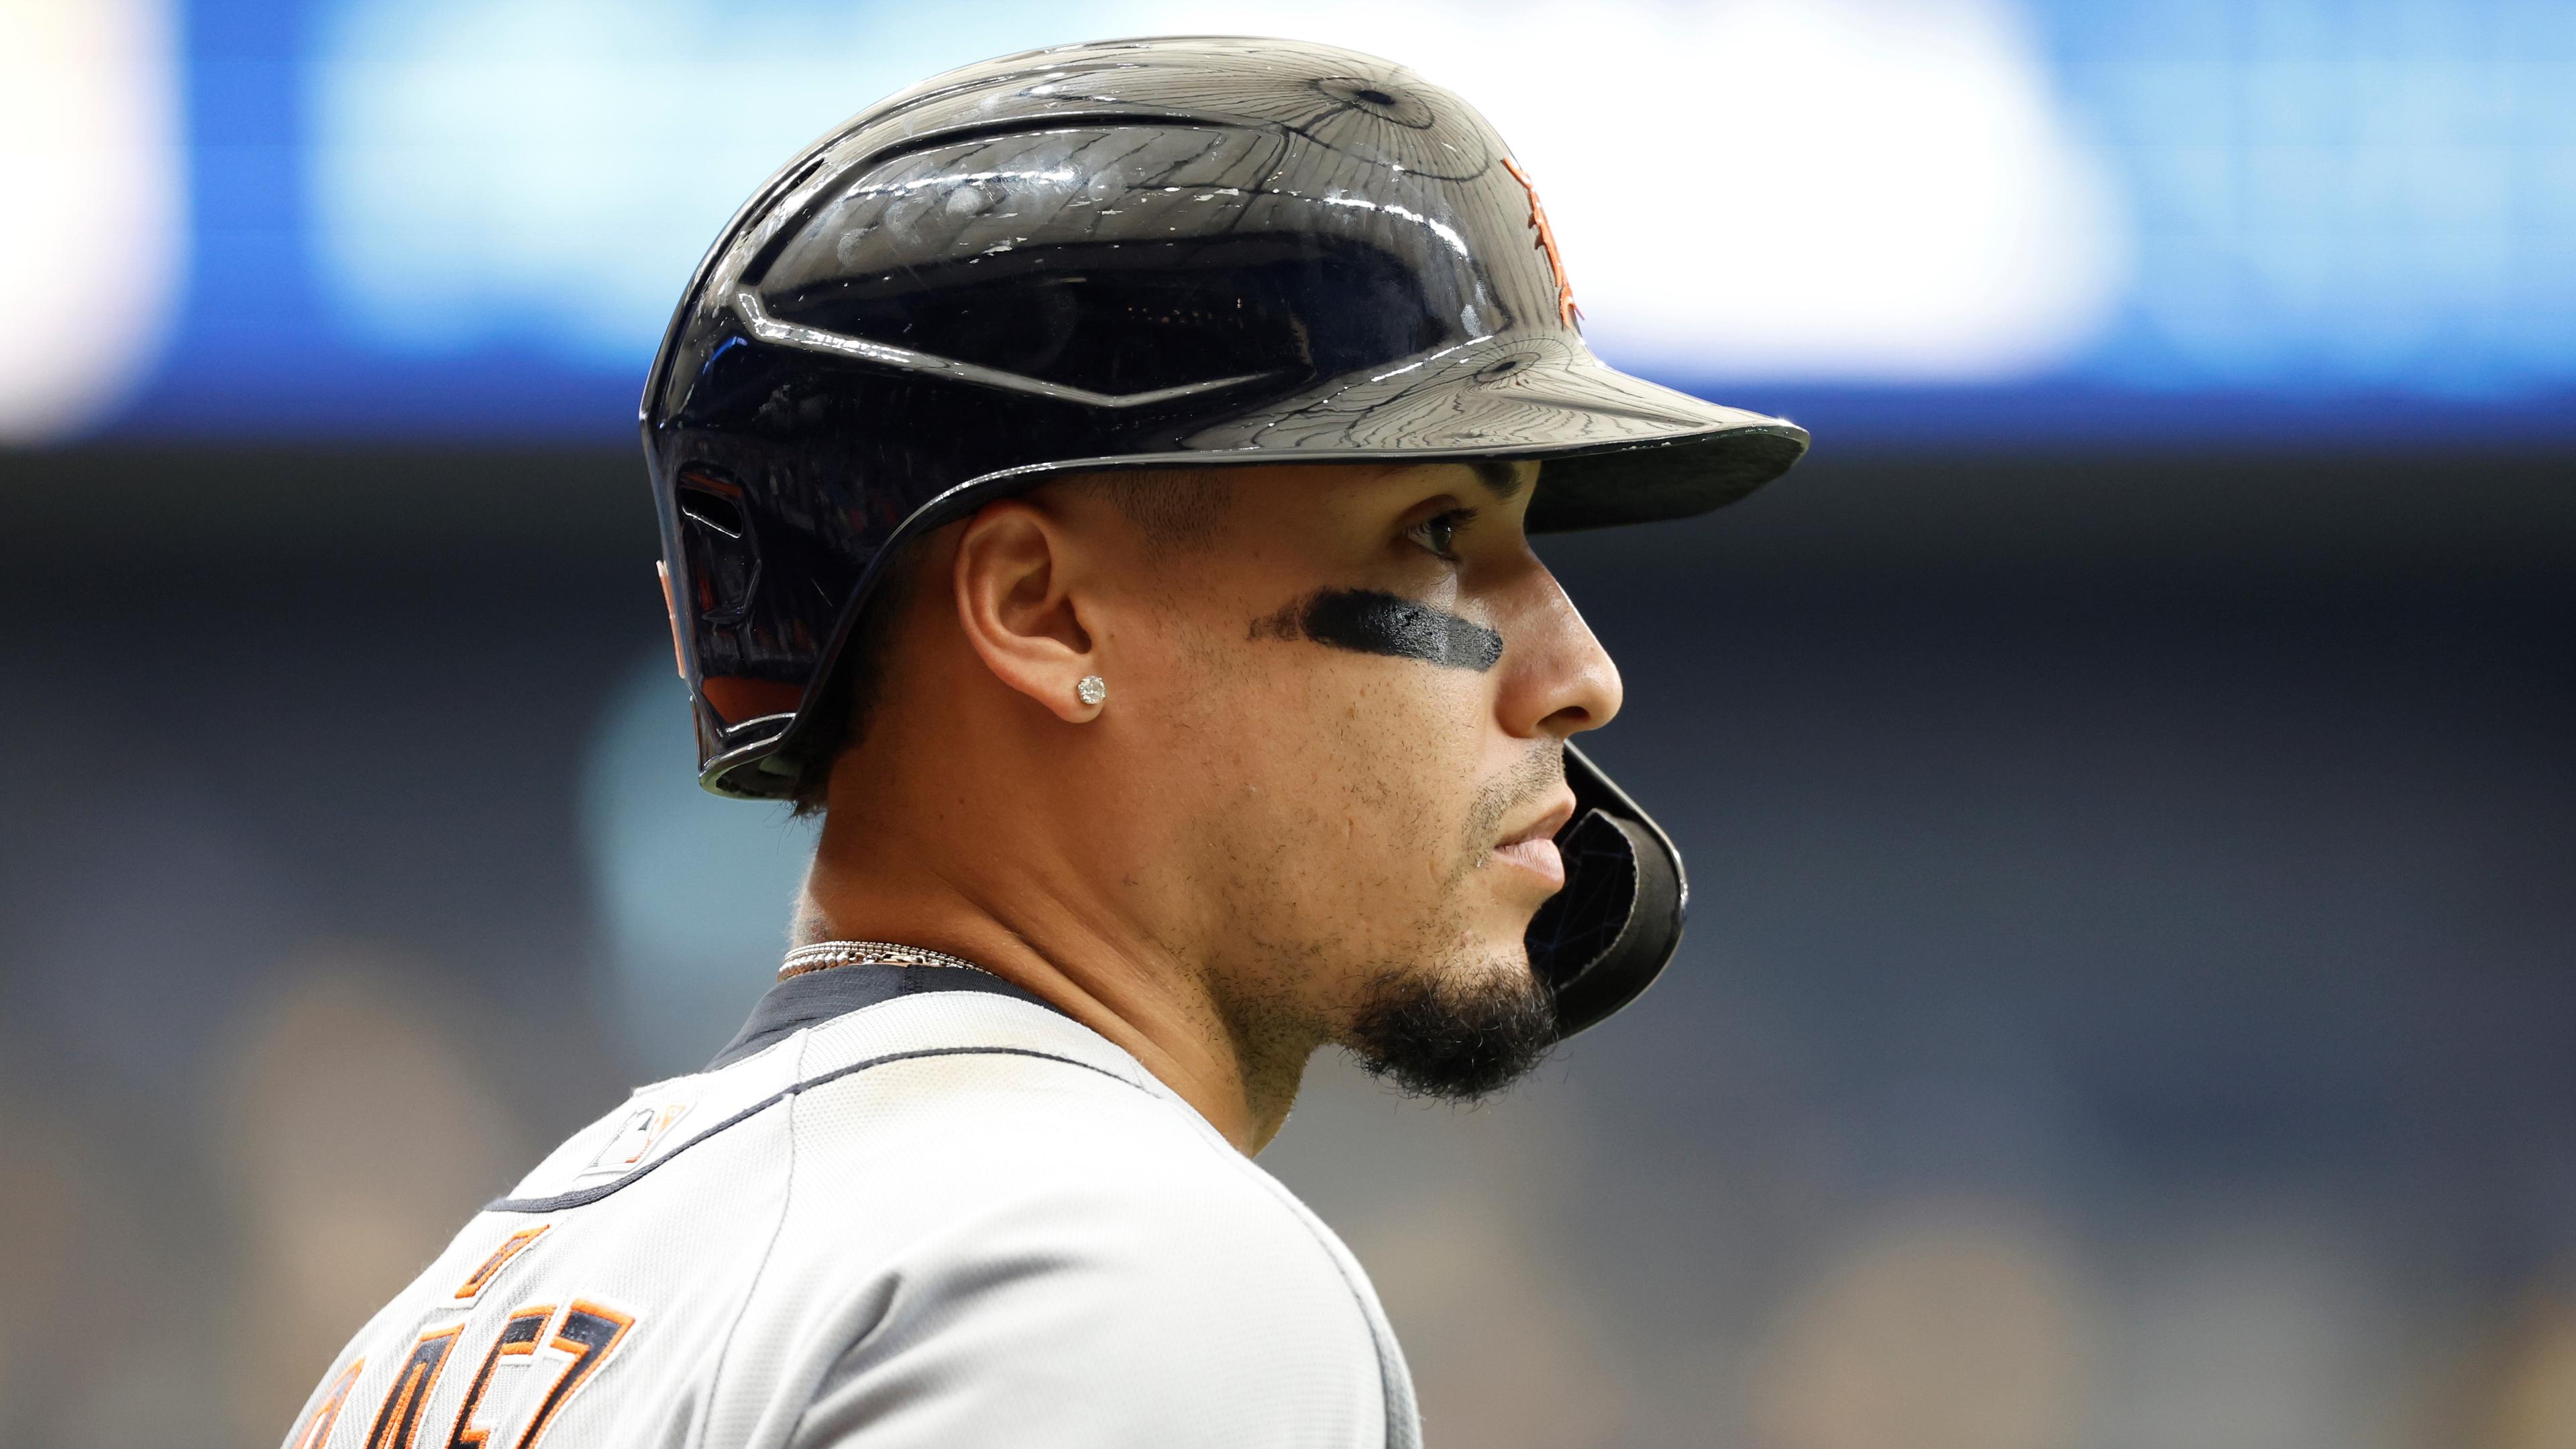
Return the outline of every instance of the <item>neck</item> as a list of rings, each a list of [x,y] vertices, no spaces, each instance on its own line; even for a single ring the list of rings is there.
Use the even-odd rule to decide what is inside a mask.
[[[900,817],[872,811],[863,820],[829,812],[797,921],[800,940],[867,939],[921,946],[959,956],[1025,988],[1127,1051],[1246,1155],[1258,1152],[1282,1128],[1316,1040],[1273,1028],[1229,1000],[1210,963],[1164,945],[1108,904],[1071,852],[1017,851],[1007,861],[988,849],[957,850],[958,830],[908,829]],[[1004,827],[972,831],[975,839],[1010,838],[1029,846],[1048,837]]]

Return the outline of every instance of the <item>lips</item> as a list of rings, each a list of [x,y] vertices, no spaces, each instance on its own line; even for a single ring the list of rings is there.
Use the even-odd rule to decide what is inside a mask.
[[[1575,808],[1574,798],[1569,791],[1562,794],[1547,812],[1496,845],[1494,855],[1499,861],[1528,871],[1543,880],[1550,895],[1563,888],[1566,875],[1562,856],[1552,837],[1570,820]]]

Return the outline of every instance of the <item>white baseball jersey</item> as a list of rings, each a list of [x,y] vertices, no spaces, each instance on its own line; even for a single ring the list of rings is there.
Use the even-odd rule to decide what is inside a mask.
[[[1120,1048],[1000,979],[957,968],[857,965],[782,982],[708,1071],[651,1086],[562,1146],[470,1224],[339,1356],[286,1438],[289,1449],[802,1449],[937,1446],[1417,1446],[1411,1382],[1369,1281],[1323,1223]]]

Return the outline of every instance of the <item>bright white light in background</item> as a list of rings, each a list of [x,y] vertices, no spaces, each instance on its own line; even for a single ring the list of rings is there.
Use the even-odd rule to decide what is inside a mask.
[[[2452,398],[2541,399],[2576,384],[2576,4],[2391,0],[2364,6],[2263,6],[2249,14],[2236,0],[2164,0],[2152,7],[2061,5],[2055,29],[2064,78],[2124,177],[2138,260],[2123,332],[2095,361],[2099,375],[2160,388],[2305,392],[2384,390]]]
[[[0,440],[38,442],[75,433],[112,408],[157,357],[174,309],[187,244],[178,65],[169,6],[161,0],[0,0],[0,191],[11,211],[0,231],[0,381]]]
[[[2082,349],[2115,299],[2121,270],[2106,187],[2052,104],[2043,65],[2000,0],[1736,0],[1707,4],[1362,3],[1358,0],[1120,0],[1097,4],[944,6],[581,0],[347,0],[316,65],[314,178],[323,272],[368,330],[406,350],[456,350],[502,337],[640,369],[699,254],[740,200],[810,138],[876,99],[950,66],[1031,46],[1123,34],[1240,32],[1336,42],[1396,59],[1459,91],[1494,120],[1541,183],[1597,348],[1615,361],[1669,375],[1966,381],[2041,371]]]
[[[1577,6],[1468,0],[1397,4],[1344,0],[1177,0],[1118,7],[1134,29],[1295,35],[1382,54],[1463,95],[1495,124],[1541,188],[1595,349],[1613,363],[1687,381],[1731,377],[1972,383],[2042,372],[2083,351],[2118,303],[2124,267],[2112,187],[2053,102],[2046,66],[2015,12],[1996,0],[1722,0],[1698,5],[1602,0]]]
[[[665,648],[642,660],[603,718],[586,770],[581,820],[602,942],[608,1003],[635,1065],[656,1074],[696,1070],[733,1035],[767,986],[785,949],[789,915],[813,851],[812,827],[786,819],[784,808],[718,798],[698,788],[686,697]]]
[[[836,121],[932,73],[993,54],[1068,37],[1079,7],[870,5],[804,0],[722,5],[710,0],[345,0],[320,40],[312,69],[314,140],[310,155],[319,271],[360,329],[404,352],[455,352],[501,340],[642,372],[695,263],[729,216],[763,179]]]

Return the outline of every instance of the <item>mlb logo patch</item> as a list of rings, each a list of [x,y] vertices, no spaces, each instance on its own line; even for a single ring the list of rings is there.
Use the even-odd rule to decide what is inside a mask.
[[[629,1171],[644,1161],[666,1137],[670,1129],[689,1112],[691,1103],[682,1101],[657,1104],[640,1104],[630,1109],[610,1134],[599,1154],[579,1176],[585,1177]]]

